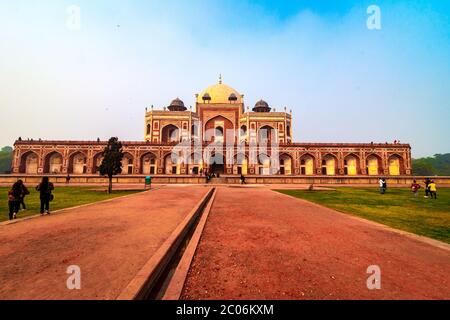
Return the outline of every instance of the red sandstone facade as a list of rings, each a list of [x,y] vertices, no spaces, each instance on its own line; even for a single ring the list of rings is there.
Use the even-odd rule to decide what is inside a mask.
[[[168,107],[161,110],[146,110],[144,141],[138,142],[122,142],[125,154],[122,164],[122,175],[199,175],[208,172],[216,172],[225,175],[241,175],[340,176],[395,176],[412,174],[410,144],[346,143],[292,143],[292,113],[285,110],[281,112],[274,110],[264,101],[258,101],[252,111],[245,110],[243,96],[233,89],[220,82],[212,86],[196,96],[195,111],[188,111],[181,100],[175,99]],[[98,175],[98,167],[101,162],[105,141],[27,141],[15,141],[12,173],[36,175],[49,174]],[[173,160],[174,146],[182,142],[189,152],[182,158]],[[272,161],[275,155],[277,159],[275,168]],[[256,158],[251,156],[254,150],[257,154]]]

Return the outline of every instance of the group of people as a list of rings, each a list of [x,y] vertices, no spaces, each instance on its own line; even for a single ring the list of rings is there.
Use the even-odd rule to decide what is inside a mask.
[[[423,197],[428,198],[437,199],[437,187],[435,182],[429,178],[424,179],[425,189],[425,196]],[[411,190],[415,197],[417,198],[419,193],[419,189],[421,189],[421,185],[416,181],[418,180],[413,180],[413,182],[411,185]],[[387,188],[387,183],[385,178],[381,178],[380,177],[379,182],[380,193],[383,194],[386,192]]]
[[[437,199],[437,188],[436,183],[432,180],[428,178],[426,178],[424,182],[425,186],[425,196],[423,197],[428,198]],[[420,188],[421,188],[420,184],[415,180],[414,180],[411,186],[411,190],[416,198],[417,196],[418,198],[418,193]]]
[[[220,176],[220,174],[218,173],[209,173],[205,171],[205,175],[208,183],[212,178],[219,178]]]
[[[22,210],[26,210],[25,197],[30,194],[28,189],[22,180],[16,181],[8,192],[9,221],[10,220],[16,219],[22,205]],[[50,214],[49,207],[50,203],[53,199],[52,191],[54,190],[54,185],[50,182],[48,177],[43,177],[41,182],[36,186],[36,190],[39,191],[40,197],[40,214],[44,216],[44,213]]]
[[[386,192],[387,188],[387,183],[385,178],[381,178],[380,177],[379,182],[380,193],[383,194]]]

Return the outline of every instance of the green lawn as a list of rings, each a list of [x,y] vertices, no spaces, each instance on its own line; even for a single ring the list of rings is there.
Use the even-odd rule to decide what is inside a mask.
[[[341,187],[333,191],[280,190],[275,191],[299,198],[311,201],[342,212],[347,213],[371,220],[399,229],[450,243],[450,188],[442,188],[438,190],[438,200],[424,198],[424,193],[422,188],[418,198],[414,198],[410,190],[405,188],[390,188],[385,195],[378,194],[378,188],[363,188]]]
[[[134,193],[137,191],[113,191],[113,193],[109,195],[104,191],[99,191],[100,187],[56,187],[53,193],[55,198],[50,204],[50,211],[86,204]],[[27,208],[27,210],[19,212],[17,216],[21,218],[39,213],[40,207],[39,193],[29,186],[30,195],[26,196],[25,201]],[[7,193],[10,188],[0,187],[0,195],[2,195],[3,201],[0,201],[0,221],[8,220],[8,202]]]

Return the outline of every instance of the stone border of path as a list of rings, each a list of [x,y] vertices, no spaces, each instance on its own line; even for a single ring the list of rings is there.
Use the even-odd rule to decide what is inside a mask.
[[[146,298],[159,281],[166,268],[170,263],[172,259],[176,254],[185,237],[188,235],[190,229],[207,204],[210,200],[215,191],[215,188],[210,188],[205,195],[195,207],[188,214],[156,252],[144,265],[127,286],[118,296],[115,300],[142,300]]]
[[[341,215],[344,215],[355,220],[361,221],[388,231],[402,235],[417,241],[422,242],[427,244],[450,252],[450,244],[437,240],[398,229],[376,222],[356,216],[352,215],[352,214],[341,211],[334,209],[329,208],[313,202],[303,199],[301,199],[284,194],[271,189],[271,191],[286,197],[300,201],[304,201],[316,207],[329,210]]]
[[[149,190],[134,193],[118,197],[112,198],[90,203],[87,203],[82,205],[71,207],[61,209],[51,212],[51,216],[59,214],[63,214],[65,211],[82,208],[92,205],[97,204],[105,203],[113,201],[119,199],[127,198],[135,195],[138,194],[146,192],[150,192],[162,188],[162,187],[158,188],[153,188]],[[35,214],[35,215],[28,216],[23,218],[13,220],[9,220],[1,222],[0,223],[0,227],[3,226],[14,224],[27,221],[32,219],[41,218],[43,217],[39,214]]]
[[[217,190],[215,190],[208,204],[205,209],[188,245],[173,275],[161,300],[179,300],[182,293],[187,276],[190,269],[191,264],[196,252],[199,243],[210,212],[217,192]]]

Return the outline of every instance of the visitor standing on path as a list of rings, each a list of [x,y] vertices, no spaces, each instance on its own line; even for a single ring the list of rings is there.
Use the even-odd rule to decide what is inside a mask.
[[[428,184],[429,192],[431,199],[437,199],[437,189],[436,185],[434,181],[430,181],[430,182],[429,186]]]
[[[17,219],[16,218],[16,216],[19,211],[20,205],[20,198],[22,190],[20,183],[16,182],[8,192],[8,198],[9,216],[9,220]]]
[[[54,186],[53,183],[49,182],[49,178],[47,177],[43,177],[41,182],[36,188],[36,190],[40,192],[40,212],[42,216],[44,213],[50,214],[49,208],[49,204],[53,199],[52,190],[54,190]]]
[[[411,190],[416,198],[418,197],[418,192],[420,188],[420,186],[415,179],[414,181],[413,179],[413,182],[411,186]]]
[[[246,184],[245,179],[245,177],[242,173],[240,177],[241,184]]]
[[[19,205],[19,210],[21,205],[22,206],[22,210],[26,210],[26,206],[24,201],[25,197],[26,196],[30,194],[29,190],[28,189],[25,185],[22,180],[20,180],[16,181],[20,184],[22,192],[21,193]]]

